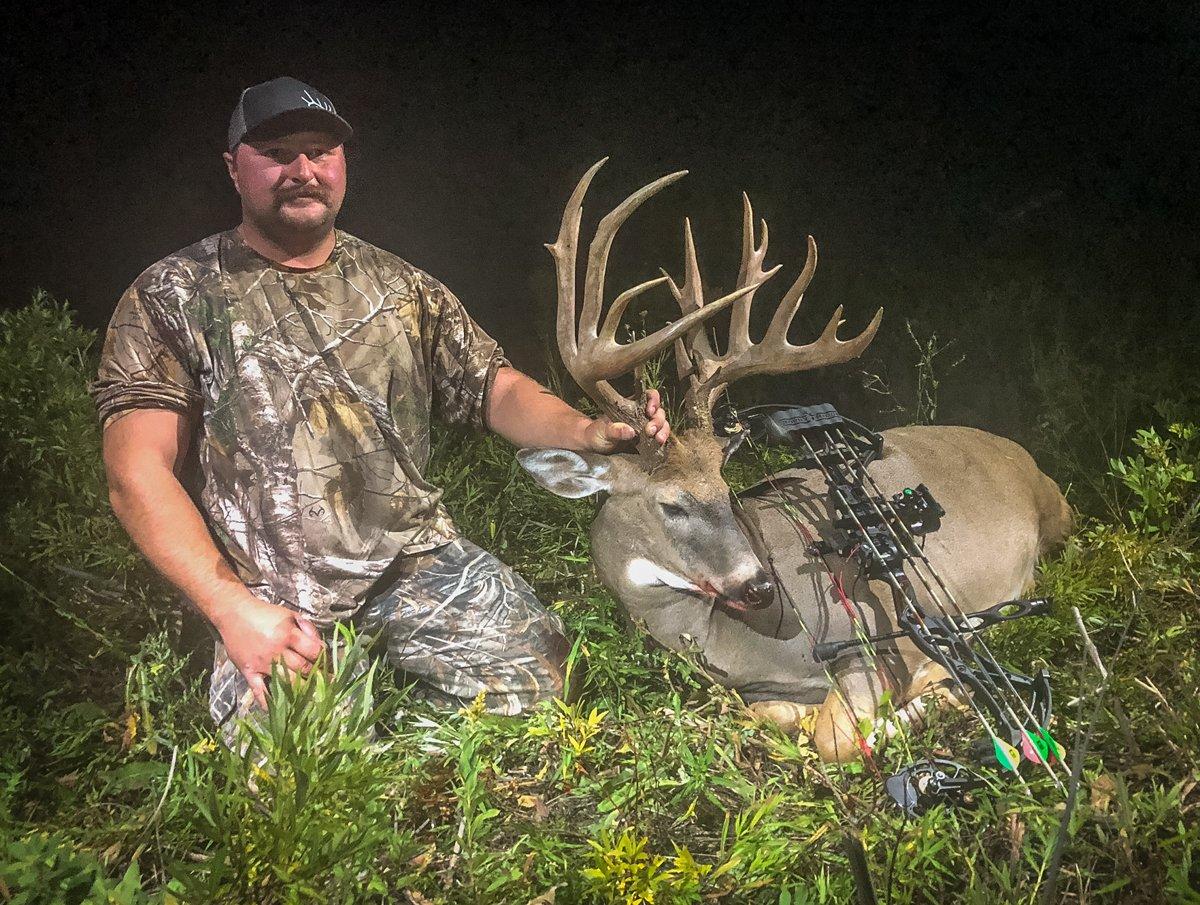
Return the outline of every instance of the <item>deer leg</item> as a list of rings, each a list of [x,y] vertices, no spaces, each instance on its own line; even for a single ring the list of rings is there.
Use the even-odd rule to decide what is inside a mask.
[[[823,761],[830,763],[845,763],[861,757],[862,753],[858,737],[857,726],[858,721],[845,704],[843,698],[831,692],[819,710],[814,728],[814,740],[818,753]]]
[[[874,719],[872,741],[880,736],[890,739],[896,734],[909,728],[916,728],[923,725],[930,707],[945,702],[960,710],[967,707],[961,697],[952,687],[952,680],[948,672],[941,666],[931,661],[926,661],[910,673],[912,677],[907,687],[903,706],[898,707],[890,717]]]
[[[824,761],[841,763],[856,759],[862,755],[860,732],[864,719],[870,719],[871,731],[866,741],[872,748],[881,740],[923,723],[929,706],[923,698],[931,695],[939,702],[947,702],[960,709],[966,706],[953,688],[951,678],[944,668],[929,660],[912,671],[912,678],[905,690],[905,703],[887,718],[878,715],[878,696],[871,676],[864,674],[856,677],[859,681],[850,681],[845,692],[831,691],[816,718],[813,735],[818,752]]]
[[[927,660],[912,671],[912,678],[905,698],[907,707],[924,696],[931,695],[939,702],[947,703],[960,710],[967,706],[953,686],[953,680],[948,672],[940,665]]]
[[[864,720],[876,721],[881,690],[878,678],[873,671],[859,670],[841,676],[819,709],[813,730],[813,739],[819,755],[826,762],[845,763],[859,758],[863,755],[862,740],[859,728]]]
[[[747,709],[757,720],[773,722],[786,734],[794,735],[800,731],[804,722],[816,708],[811,706],[783,700],[753,702]]]

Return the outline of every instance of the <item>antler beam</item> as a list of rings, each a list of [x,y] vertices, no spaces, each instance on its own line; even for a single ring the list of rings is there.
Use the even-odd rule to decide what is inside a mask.
[[[755,290],[762,280],[741,285],[733,292],[707,305],[697,305],[680,319],[627,345],[615,341],[622,315],[632,300],[646,291],[669,280],[667,276],[651,279],[619,294],[601,323],[606,269],[611,246],[619,228],[639,206],[663,188],[686,176],[686,170],[666,175],[636,191],[602,219],[590,244],[582,300],[576,324],[576,263],[583,199],[594,175],[608,159],[604,158],[592,166],[582,177],[565,208],[557,241],[546,246],[555,259],[558,285],[557,340],[562,361],[576,382],[611,418],[642,428],[647,422],[641,403],[619,393],[609,381],[628,373],[689,332],[697,332],[701,323]],[[657,452],[657,445],[639,432],[639,448],[644,452]]]

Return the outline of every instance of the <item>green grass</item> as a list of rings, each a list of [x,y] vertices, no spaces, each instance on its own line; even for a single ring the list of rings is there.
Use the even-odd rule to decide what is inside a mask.
[[[265,728],[247,735],[245,752],[229,752],[215,742],[206,715],[203,672],[208,650],[183,651],[171,595],[134,556],[106,505],[90,403],[84,395],[92,337],[72,325],[67,311],[45,300],[0,317],[0,414],[9,428],[1,442],[0,589],[5,595],[0,683],[0,902],[740,902],[776,905],[852,901],[853,887],[843,843],[846,831],[863,843],[878,893],[894,902],[1034,902],[1045,887],[1061,814],[1061,796],[1034,776],[1031,798],[1008,786],[987,792],[973,811],[938,809],[911,821],[884,800],[872,769],[823,769],[805,737],[788,738],[749,719],[735,694],[711,685],[690,659],[661,651],[625,628],[618,606],[590,571],[587,533],[593,503],[561,500],[535,489],[499,439],[441,435],[432,470],[464,532],[517,568],[564,619],[574,640],[569,702],[547,702],[526,719],[492,717],[473,707],[448,715],[409,700],[384,670],[366,669],[356,655],[277,697]],[[1055,617],[995,630],[995,652],[1021,668],[1045,661],[1054,672],[1058,737],[1071,749],[1089,720],[1100,678],[1084,651],[1069,608],[1078,606],[1111,677],[1094,727],[1078,805],[1069,824],[1057,902],[1200,902],[1197,747],[1200,742],[1195,486],[1197,410],[1143,411],[1143,429],[1116,463],[1098,455],[1059,479],[1089,488],[1090,511],[1064,553],[1045,565],[1041,588],[1061,603]],[[959,751],[973,730],[949,713],[929,729],[930,743]],[[903,760],[895,749],[880,756],[881,771]]]

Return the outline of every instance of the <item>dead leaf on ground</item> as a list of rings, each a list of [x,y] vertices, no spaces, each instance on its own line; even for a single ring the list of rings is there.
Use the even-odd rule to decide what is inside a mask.
[[[545,820],[549,815],[549,810],[540,795],[522,795],[518,797],[518,804],[522,807],[534,810],[534,821],[539,823]]]
[[[1110,774],[1100,774],[1092,781],[1090,789],[1090,802],[1092,807],[1099,812],[1107,812],[1111,803],[1112,798],[1116,791],[1116,782]]]
[[[1026,825],[1014,811],[1009,817],[1010,853],[1009,861],[1011,870],[1015,871],[1020,862],[1022,847],[1026,831]]]
[[[126,713],[124,724],[125,728],[121,743],[122,749],[127,750],[133,745],[137,738],[138,734],[139,714],[132,712]]]
[[[423,871],[429,864],[436,850],[435,846],[431,846],[413,856],[408,863],[419,872]]]
[[[1179,795],[1180,801],[1184,803],[1180,811],[1185,813],[1200,803],[1195,801],[1189,802],[1189,798],[1200,783],[1200,774],[1194,774],[1183,786]]]

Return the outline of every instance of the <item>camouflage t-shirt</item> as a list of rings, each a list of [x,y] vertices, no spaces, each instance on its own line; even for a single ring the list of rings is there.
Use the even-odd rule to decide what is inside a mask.
[[[90,387],[102,424],[129,409],[160,408],[198,416],[195,444],[202,484],[196,497],[216,540],[247,587],[262,599],[299,609],[324,626],[357,610],[360,596],[399,554],[413,554],[442,544],[458,536],[436,489],[421,476],[429,456],[429,417],[483,428],[485,399],[497,369],[507,363],[498,344],[472,321],[457,298],[439,282],[393,255],[338,230],[330,260],[314,270],[292,271],[259,256],[232,230],[205,239],[153,265],[124,293],[109,325],[97,379]]]

